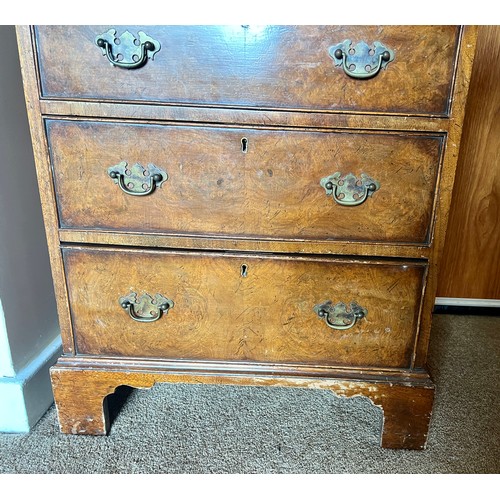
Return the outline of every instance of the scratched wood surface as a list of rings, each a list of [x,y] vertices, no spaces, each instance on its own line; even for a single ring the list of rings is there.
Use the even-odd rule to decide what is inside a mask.
[[[387,448],[425,449],[435,390],[429,380],[407,379],[388,376],[385,381],[370,381],[362,377],[346,379],[325,378],[319,379],[299,377],[261,376],[202,373],[189,374],[176,373],[159,369],[145,371],[139,362],[134,365],[122,365],[121,370],[89,369],[89,363],[77,363],[52,368],[51,375],[61,432],[72,434],[106,435],[109,430],[109,416],[106,396],[113,393],[119,385],[125,385],[149,390],[155,383],[199,383],[272,386],[276,385],[331,390],[340,397],[366,396],[375,404],[382,408],[384,417],[381,432],[381,446]],[[143,424],[147,426],[146,415]]]
[[[452,203],[438,290],[437,294],[441,297],[487,299],[500,299],[500,67],[498,63],[500,59],[500,26],[483,26],[479,28],[477,51],[471,81],[471,89],[465,115],[462,146],[457,167],[457,175]]]
[[[443,243],[475,43],[475,27],[264,27],[260,34],[252,27],[238,27],[231,33],[211,27],[151,27],[151,35],[167,36],[158,58],[135,72],[113,68],[94,44],[94,37],[111,27],[46,26],[35,29],[36,48],[30,27],[18,27],[20,55],[61,322],[64,353],[51,373],[62,432],[101,434],[108,428],[103,399],[120,384],[146,388],[157,382],[228,383],[329,388],[344,396],[365,395],[384,408],[383,446],[421,448],[425,445],[434,392],[425,368],[437,278],[437,267]],[[354,143],[342,145],[357,160],[355,143],[371,135],[375,157],[401,155],[401,145],[406,144],[408,164],[414,156],[427,168],[429,184],[417,196],[422,206],[410,201],[414,213],[429,214],[434,223],[429,245],[415,244],[427,230],[426,214],[407,243],[383,238],[405,233],[396,218],[385,231],[369,233],[383,243],[368,240],[296,238],[298,230],[292,226],[281,240],[225,235],[172,234],[150,231],[147,216],[143,222],[146,228],[131,233],[124,229],[60,228],[51,151],[43,118],[73,120],[73,129],[82,121],[123,121],[130,127],[140,119],[147,125],[164,121],[201,124],[197,131],[216,126],[226,132],[253,128],[257,138],[270,137],[266,129],[302,137],[355,137]],[[374,79],[359,82],[346,77],[326,53],[329,46],[348,37],[369,42],[379,39],[396,51],[396,59]],[[131,291],[155,293],[153,285],[175,301],[174,308],[159,321],[148,325],[135,323],[119,305],[117,299]],[[338,335],[311,311],[320,292],[323,300],[365,301],[369,316]],[[241,184],[246,189],[256,185],[289,206],[283,190],[299,185],[292,174],[301,150],[287,163],[285,151],[280,152],[278,171],[273,164],[264,184]],[[61,183],[76,170],[85,179],[85,170],[95,168],[81,158],[99,159],[95,149],[84,147],[104,140],[83,134],[78,151],[67,147]],[[212,184],[201,184],[201,191],[214,207],[227,192],[217,184],[216,167],[205,166]],[[447,137],[436,184],[436,145],[445,133]],[[98,188],[115,188],[105,203],[114,203],[117,188],[108,177]],[[63,261],[60,240],[89,245],[80,249],[66,247]],[[188,251],[155,252],[147,247],[178,247]],[[314,162],[297,170],[302,175],[321,168]],[[380,169],[385,185],[392,185],[391,169]],[[334,258],[306,256],[310,252],[351,256]],[[159,145],[144,141],[140,151],[160,150]],[[269,152],[260,154],[260,160],[273,157],[274,142],[268,140]],[[409,203],[403,188],[395,197],[400,205]],[[248,218],[257,228],[274,225]],[[84,200],[95,191],[76,189]],[[258,151],[250,149],[244,161],[256,168],[249,158]],[[348,227],[359,234],[360,219]],[[90,202],[81,211],[91,213],[96,208]],[[216,255],[213,249],[242,251]],[[234,168],[242,165],[221,152]],[[282,252],[267,257],[252,252]],[[241,276],[241,265],[247,264],[247,277]],[[275,172],[288,181],[284,188]],[[225,139],[223,144],[233,148],[233,140]],[[144,217],[144,206],[133,215]],[[323,161],[331,153],[323,148]],[[165,131],[174,124],[163,122]]]
[[[466,26],[463,31],[463,37],[461,41],[461,48],[457,62],[456,75],[452,107],[452,111],[448,125],[447,142],[439,184],[439,198],[436,210],[436,221],[429,260],[429,271],[426,285],[419,333],[417,343],[417,351],[414,363],[414,367],[425,367],[432,324],[433,312],[438,282],[438,271],[443,249],[449,212],[452,196],[457,161],[461,143],[462,128],[469,87],[477,36],[477,26]]]
[[[360,263],[324,258],[263,257],[254,255],[218,255],[141,251],[67,249],[63,250],[77,349],[80,354],[199,359],[242,360],[339,364],[355,366],[375,366],[400,367],[409,366],[418,317],[425,265],[419,264],[387,264],[379,262]],[[132,292],[153,294],[160,293],[174,302],[174,308],[157,321],[150,323],[135,322],[119,305],[119,298]],[[368,314],[348,330],[332,330],[313,310],[314,306],[328,301],[348,303],[354,301],[368,310]]]
[[[426,244],[429,236],[443,137],[436,135],[245,129],[198,127],[48,120],[47,124],[61,224],[63,228],[88,229],[112,229],[133,232],[155,232],[256,237],[275,239],[319,239],[415,243]],[[108,168],[125,161],[130,165],[152,163],[168,172],[169,179],[151,195],[140,197],[124,194],[108,175]],[[380,189],[359,206],[342,206],[327,195],[319,180],[335,173],[360,175],[364,173],[380,183]],[[246,139],[246,153],[241,143]]]
[[[42,98],[39,103],[42,114],[53,117],[57,116],[64,117],[73,116],[122,120],[132,119],[161,122],[212,123],[257,127],[278,127],[321,128],[384,131],[390,130],[415,132],[422,131],[445,133],[449,128],[450,120],[446,117],[430,117],[423,115],[390,115],[378,113],[332,112],[258,108],[250,109],[231,107],[212,107],[202,106],[194,107],[177,104],[167,106],[160,103],[120,102],[103,102],[88,100],[62,100],[54,98]]]
[[[80,98],[156,101],[210,105],[333,110],[376,111],[394,113],[447,114],[459,31],[456,26],[148,26],[109,26],[39,26],[36,30],[40,63],[42,92],[45,97]],[[112,66],[95,43],[95,37],[115,27],[119,36],[127,29],[134,34],[141,30],[160,42],[161,50],[142,68],[126,71]],[[328,52],[329,47],[347,40],[370,43],[379,41],[395,52],[395,59],[374,78],[362,81],[349,78],[333,61]]]

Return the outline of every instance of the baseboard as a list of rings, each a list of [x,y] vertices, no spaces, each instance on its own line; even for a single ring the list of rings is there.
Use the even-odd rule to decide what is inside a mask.
[[[481,299],[459,298],[437,297],[435,301],[435,306],[451,306],[474,307],[484,307],[488,308],[493,307],[500,307],[500,300],[488,299]]]
[[[29,432],[32,427],[41,417],[53,402],[53,396],[48,369],[56,362],[62,351],[60,337],[58,336],[34,359],[13,377],[0,377],[0,432],[21,433]]]

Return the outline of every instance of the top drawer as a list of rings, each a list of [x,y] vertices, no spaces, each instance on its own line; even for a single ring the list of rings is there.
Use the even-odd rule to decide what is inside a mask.
[[[42,97],[161,102],[166,103],[328,111],[356,111],[404,114],[443,115],[448,114],[460,28],[453,26],[249,26],[39,26],[35,28],[42,92]],[[349,39],[353,45],[344,44],[345,50],[339,46]],[[128,69],[118,65],[139,66]]]

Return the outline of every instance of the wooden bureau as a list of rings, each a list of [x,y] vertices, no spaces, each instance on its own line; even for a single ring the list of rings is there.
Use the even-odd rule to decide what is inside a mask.
[[[274,385],[328,389],[343,397],[366,396],[384,411],[382,447],[422,449],[426,443],[434,392],[426,362],[439,256],[442,249],[476,37],[476,28],[449,26],[52,26],[18,27],[18,41],[65,354],[50,371],[62,433],[106,434],[109,428],[105,397],[122,384],[143,389],[160,382]]]

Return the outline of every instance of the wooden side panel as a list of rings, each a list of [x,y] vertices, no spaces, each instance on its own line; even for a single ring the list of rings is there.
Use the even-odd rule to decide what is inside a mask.
[[[442,135],[278,130],[133,124],[106,122],[48,120],[47,124],[59,209],[61,227],[80,229],[111,229],[132,232],[163,232],[172,234],[196,234],[269,239],[319,239],[424,244],[428,242],[443,139]],[[169,179],[150,196],[133,196],[123,193],[108,175],[108,168],[123,161],[131,165],[138,162],[145,167],[151,163],[167,171]],[[359,206],[342,206],[327,195],[319,181],[337,172],[342,174],[367,175],[380,184],[380,188]]]
[[[36,29],[40,62],[43,97],[156,101],[175,103],[297,109],[376,111],[388,113],[414,113],[442,115],[447,113],[453,78],[459,28],[454,26],[115,26],[118,37],[126,30],[136,35],[140,29],[161,43],[161,50],[140,69],[126,70],[112,66],[95,43],[95,38],[114,26],[40,26]],[[361,80],[351,78],[339,67],[335,67],[327,49],[349,38],[354,44],[363,41],[370,45],[377,41],[394,51],[395,57],[388,67],[373,78]]]
[[[457,170],[457,173],[437,296],[443,297],[487,299],[500,299],[500,64],[500,26],[484,26],[479,29],[476,56],[471,81],[471,88],[467,105],[462,143]]]
[[[30,128],[43,216],[48,246],[51,268],[54,284],[63,349],[65,354],[74,354],[74,344],[71,327],[70,314],[62,260],[59,248],[58,219],[47,141],[40,109],[39,92],[30,28],[26,26],[18,26],[16,30],[27,111]]]
[[[247,360],[271,362],[293,362],[365,366],[404,367],[409,365],[419,312],[420,296],[425,269],[424,264],[370,262],[351,262],[347,260],[320,258],[269,257],[247,254],[204,254],[140,251],[66,249],[64,254],[74,329],[79,353],[124,356],[225,360]],[[132,291],[139,295],[160,293],[174,302],[174,307],[156,322],[142,323],[133,320],[119,305],[119,299]],[[368,310],[367,316],[347,330],[333,330],[313,311],[314,306],[329,301],[350,304],[353,300]]]
[[[429,272],[425,290],[424,301],[415,359],[413,366],[418,368],[426,366],[427,352],[432,323],[432,314],[434,306],[438,282],[438,268],[443,250],[455,176],[455,171],[461,142],[463,122],[477,37],[477,26],[465,26],[461,42],[460,55],[458,60],[453,103],[446,144],[442,171],[439,184],[439,199],[436,212],[436,221],[432,246],[429,261]]]

